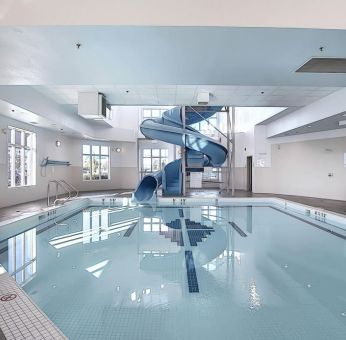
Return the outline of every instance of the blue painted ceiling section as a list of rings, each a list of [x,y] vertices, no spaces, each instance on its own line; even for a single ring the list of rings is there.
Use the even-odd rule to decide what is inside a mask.
[[[134,27],[112,26],[70,26],[50,27],[0,27],[0,84],[51,85],[115,84],[122,85],[160,85],[199,85],[210,85],[327,86],[346,86],[346,74],[310,74],[294,73],[298,68],[313,56],[336,57],[346,57],[346,30],[285,29],[261,28],[193,27]],[[83,44],[79,50],[75,46],[77,41]],[[323,53],[318,49],[322,46],[326,47]]]

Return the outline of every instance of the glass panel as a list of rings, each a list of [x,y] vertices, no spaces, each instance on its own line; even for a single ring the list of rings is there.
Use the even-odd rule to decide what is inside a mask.
[[[151,159],[149,158],[143,158],[143,171],[150,172],[151,172]]]
[[[21,159],[22,155],[22,151],[21,148],[17,148],[16,146],[15,151],[15,186],[19,186],[22,185],[22,163]]]
[[[100,179],[100,157],[98,156],[92,156],[92,178],[93,180],[97,180]]]
[[[101,154],[104,155],[109,155],[109,147],[107,146],[101,146]]]
[[[83,154],[90,154],[90,145],[83,145]]]
[[[168,149],[161,149],[161,156],[164,157],[168,157]]]
[[[33,146],[31,144],[31,133],[27,132],[25,132],[24,135],[24,143],[25,147],[29,147]]]
[[[109,157],[107,156],[101,156],[101,179],[108,179],[109,177]]]
[[[15,144],[15,129],[13,128],[9,128],[10,130],[10,142],[11,144]]]
[[[160,110],[155,109],[153,110],[152,111],[152,117],[160,117]]]
[[[152,158],[152,171],[156,171],[160,170],[160,159],[158,158]]]
[[[24,152],[24,185],[28,185],[29,183],[29,165],[30,155],[31,151],[25,149]]]
[[[15,144],[20,145],[22,144],[22,142],[21,138],[22,132],[18,130],[15,130]]]
[[[160,149],[152,149],[152,157],[160,157]]]
[[[93,145],[92,148],[92,154],[99,154],[100,153],[99,149],[100,151],[100,147],[98,146]]]
[[[151,157],[151,149],[144,149],[143,152],[143,157]]]
[[[90,180],[91,178],[91,167],[90,156],[83,155],[83,179],[86,180]]]
[[[147,109],[144,109],[143,112],[143,117],[146,118],[147,118],[151,117],[151,110]]]
[[[166,165],[168,164],[168,159],[166,158],[161,158],[161,169]]]
[[[12,185],[12,175],[11,177],[12,172],[11,169],[12,171],[12,166],[13,162],[12,157],[12,147],[8,147],[8,186],[11,187]]]

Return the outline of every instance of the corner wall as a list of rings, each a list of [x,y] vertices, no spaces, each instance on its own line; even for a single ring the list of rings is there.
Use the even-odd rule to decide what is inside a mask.
[[[346,200],[346,167],[344,167],[344,153],[346,153],[346,137],[334,138],[316,140],[312,140],[271,145],[271,167],[255,167],[253,173],[253,191],[257,193],[271,193],[314,197],[341,200]],[[331,172],[332,177],[327,176]]]
[[[0,207],[3,207],[31,201],[47,197],[47,186],[50,179],[64,179],[71,182],[71,173],[69,167],[65,166],[48,166],[45,173],[41,172],[40,162],[47,156],[51,159],[69,161],[71,160],[71,151],[72,140],[60,133],[26,124],[0,116],[0,200]],[[13,188],[8,188],[7,153],[7,136],[5,132],[9,125],[24,129],[30,131],[35,132],[37,137],[36,172],[36,185],[32,186]],[[58,149],[55,144],[56,140],[61,141],[61,145]]]

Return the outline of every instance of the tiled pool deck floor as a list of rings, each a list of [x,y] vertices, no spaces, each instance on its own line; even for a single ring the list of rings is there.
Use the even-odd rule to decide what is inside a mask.
[[[44,313],[39,309],[27,295],[5,271],[0,276],[0,326],[1,330],[0,335],[0,339],[13,339],[17,340],[24,339],[26,340],[31,339],[35,340],[42,339],[42,340],[49,339],[67,339],[64,335]]]

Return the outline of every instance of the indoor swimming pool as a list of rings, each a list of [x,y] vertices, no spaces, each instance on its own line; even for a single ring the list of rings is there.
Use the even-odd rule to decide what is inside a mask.
[[[196,206],[90,206],[62,220],[30,229],[0,243],[0,263],[33,300],[69,339],[145,339],[149,340],[176,339],[324,339],[345,340],[346,333],[346,230],[267,205],[205,205]]]

